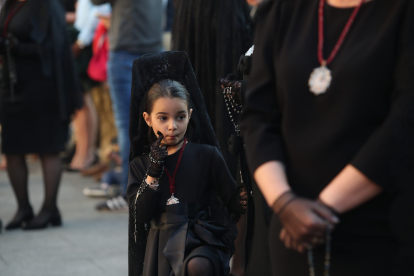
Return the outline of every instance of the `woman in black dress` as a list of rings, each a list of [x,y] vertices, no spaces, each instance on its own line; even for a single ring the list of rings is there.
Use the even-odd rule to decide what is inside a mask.
[[[205,108],[204,103],[188,58],[184,52],[166,52],[159,54],[151,54],[145,55],[134,62],[134,77],[132,90],[130,135],[131,139],[131,158],[128,189],[127,193],[133,217],[133,239],[129,249],[130,275],[139,275],[143,264],[143,275],[151,276],[188,275],[227,275],[229,270],[229,262],[234,249],[233,243],[237,233],[235,221],[239,214],[244,212],[235,183],[218,148],[214,133]],[[149,225],[148,238],[141,226],[145,224]],[[145,256],[136,257],[141,249]],[[144,251],[145,238],[146,246]]]
[[[64,18],[64,12],[58,0],[10,0],[5,2],[0,15],[0,52],[3,58],[3,71],[0,96],[0,118],[2,126],[2,152],[6,155],[8,163],[7,171],[18,202],[18,211],[10,223],[6,226],[7,230],[18,228],[26,222],[24,229],[34,229],[46,227],[50,222],[54,225],[60,225],[61,221],[56,202],[61,173],[61,164],[58,153],[63,150],[68,136],[68,125],[71,115],[75,109],[82,106],[82,101],[77,79],[75,73]],[[29,153],[37,153],[40,157],[44,176],[45,190],[45,201],[39,214],[34,218],[28,195],[28,170],[24,156]]]
[[[327,270],[323,263],[328,261],[332,275],[390,275],[394,261],[400,262],[394,272],[400,275],[412,275],[412,271],[401,272],[408,258],[398,254],[397,239],[405,244],[413,244],[412,204],[407,198],[412,197],[413,148],[414,132],[412,120],[414,111],[413,63],[414,59],[414,2],[406,0],[339,1],[299,0],[289,1],[277,0],[264,3],[258,12],[252,73],[242,116],[242,124],[250,169],[268,204],[277,214],[273,215],[270,228],[263,228],[262,232],[269,233],[270,254],[273,275],[308,275],[314,268],[317,274]],[[326,210],[327,205],[338,213],[340,221],[332,233],[331,248],[315,245],[310,255],[299,253],[307,242],[320,243],[326,235],[323,217],[335,220],[334,216]],[[309,81],[312,71],[320,66],[323,75]],[[392,195],[400,197],[391,209]],[[342,41],[338,39],[344,31],[349,30]],[[390,225],[390,211],[394,219],[394,224]],[[255,238],[260,239],[261,232],[255,232]],[[319,204],[312,200],[319,198]]]

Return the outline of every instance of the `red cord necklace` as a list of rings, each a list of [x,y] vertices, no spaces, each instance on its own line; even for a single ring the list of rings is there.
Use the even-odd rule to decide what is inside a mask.
[[[316,95],[319,95],[326,92],[330,85],[332,78],[331,71],[326,67],[334,58],[342,45],[345,38],[349,30],[353,23],[355,18],[365,0],[361,0],[360,4],[356,6],[346,24],[337,42],[327,60],[323,59],[324,30],[324,10],[325,0],[320,0],[319,6],[318,27],[318,53],[317,51],[318,60],[321,65],[320,67],[314,69],[310,76],[308,84],[310,88],[310,91]]]
[[[185,147],[187,143],[187,138],[185,138],[182,146],[180,151],[176,166],[172,176],[170,174],[167,168],[165,166],[164,168],[164,172],[165,170],[167,177],[168,175],[170,191],[171,197],[167,200],[167,204],[166,205],[178,204],[179,203],[179,199],[175,197],[174,196],[176,183],[175,179],[178,168],[180,164],[181,160]]]
[[[19,5],[14,11],[13,9],[14,5],[16,2],[15,0],[11,5],[9,12],[9,14],[5,22],[3,30],[3,37],[6,38],[7,36],[7,32],[9,24],[14,15],[15,15],[24,4],[27,1],[22,1]]]

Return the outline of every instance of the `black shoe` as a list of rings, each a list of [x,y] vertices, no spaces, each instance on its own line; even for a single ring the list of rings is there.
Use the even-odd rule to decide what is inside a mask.
[[[42,229],[48,227],[49,223],[53,226],[61,226],[62,222],[60,214],[58,209],[53,210],[55,211],[42,211],[32,220],[23,227],[23,230],[29,230]]]
[[[26,224],[31,220],[32,220],[34,216],[33,211],[31,208],[22,211],[18,211],[12,221],[7,224],[5,228],[7,230],[11,230],[23,227]]]

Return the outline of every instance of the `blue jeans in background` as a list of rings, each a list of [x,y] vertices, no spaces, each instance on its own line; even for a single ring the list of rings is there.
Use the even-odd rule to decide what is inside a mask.
[[[129,121],[130,99],[131,92],[132,72],[133,61],[141,56],[141,54],[131,53],[124,51],[110,51],[108,65],[108,82],[117,131],[119,147],[120,147],[120,153],[122,160],[122,172],[121,191],[121,195],[125,196],[128,182],[129,162],[130,141],[129,140]]]

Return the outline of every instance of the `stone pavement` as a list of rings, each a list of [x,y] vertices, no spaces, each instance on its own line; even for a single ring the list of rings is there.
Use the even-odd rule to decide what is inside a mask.
[[[94,210],[94,205],[102,199],[89,199],[82,194],[82,189],[86,186],[93,186],[97,184],[93,179],[83,177],[76,173],[64,173],[59,194],[59,204],[63,222],[62,227],[31,231],[16,230],[12,231],[3,231],[0,235],[0,276],[7,276],[127,276],[127,234],[128,216],[126,212],[112,213],[108,212],[100,213]],[[0,218],[3,222],[3,227],[13,216],[17,206],[6,172],[0,170]],[[30,199],[35,212],[39,211],[43,198],[43,183],[40,163],[29,159],[30,175],[29,181]]]

